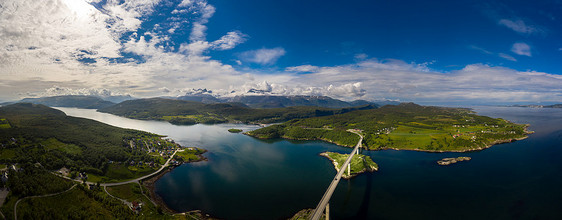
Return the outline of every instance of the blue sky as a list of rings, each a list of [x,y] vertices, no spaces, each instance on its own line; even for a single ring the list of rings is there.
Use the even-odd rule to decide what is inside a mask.
[[[5,80],[0,83],[0,99],[9,100],[30,97],[71,94],[106,96],[117,95],[131,95],[135,97],[174,96],[195,93],[204,87],[217,96],[254,95],[324,95],[345,100],[364,99],[368,100],[389,99],[431,104],[448,104],[553,103],[562,101],[562,64],[562,1],[375,1],[359,0],[343,1],[175,0],[116,1],[112,0],[48,0],[44,2],[29,0],[7,0],[0,3],[0,75]],[[250,89],[261,94],[249,93]]]

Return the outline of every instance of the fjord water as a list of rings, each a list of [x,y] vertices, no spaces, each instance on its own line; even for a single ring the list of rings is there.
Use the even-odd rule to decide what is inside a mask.
[[[341,180],[330,202],[331,217],[335,219],[562,219],[562,142],[562,109],[545,109],[506,107],[474,107],[478,114],[502,118],[518,123],[529,123],[534,133],[526,140],[497,145],[485,150],[466,153],[431,153],[408,151],[365,151],[380,167],[379,172],[362,174],[350,180]],[[350,152],[347,148],[316,141],[297,142],[284,140],[262,141],[240,134],[228,133],[228,128],[240,128],[247,131],[258,127],[238,124],[177,126],[165,122],[133,120],[85,109],[59,108],[69,115],[93,119],[119,127],[138,129],[168,136],[184,146],[197,146],[208,150],[208,161],[186,164],[176,168],[156,182],[156,191],[170,207],[178,211],[185,211],[198,209],[215,217],[227,219],[274,219],[287,218],[303,208],[314,208],[336,172],[329,161],[317,155],[323,151]],[[473,160],[446,166],[437,166],[436,161],[445,157],[453,157],[468,156]]]

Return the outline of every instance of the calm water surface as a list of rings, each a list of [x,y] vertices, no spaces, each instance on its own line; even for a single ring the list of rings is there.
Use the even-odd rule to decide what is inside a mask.
[[[475,107],[475,111],[482,115],[502,118],[518,123],[529,123],[536,133],[524,140],[495,146],[482,151],[466,153],[431,153],[389,150],[364,152],[380,165],[379,172],[363,174],[350,180],[342,180],[329,203],[333,219],[562,219],[562,109],[543,109],[504,107]],[[279,219],[289,217],[301,209],[315,207],[335,174],[330,161],[317,155],[323,151],[350,152],[350,149],[315,141],[297,142],[284,140],[262,141],[240,134],[228,133],[227,128],[239,128],[247,131],[258,127],[238,124],[177,126],[165,122],[133,120],[85,109],[59,108],[72,116],[89,118],[116,126],[147,131],[168,136],[185,146],[196,146],[210,150],[205,155],[210,161],[182,165],[164,176],[156,184],[156,191],[170,207],[178,211],[199,209],[216,217],[227,219]],[[445,157],[470,156],[473,160],[443,167],[436,165],[436,161]]]

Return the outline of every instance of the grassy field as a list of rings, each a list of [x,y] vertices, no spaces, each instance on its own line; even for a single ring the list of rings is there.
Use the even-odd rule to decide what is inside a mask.
[[[344,178],[349,178],[353,176],[357,175],[366,171],[373,171],[378,170],[378,165],[368,156],[359,154],[355,154],[350,163],[351,173],[350,177],[347,174],[347,170],[343,175]],[[340,168],[344,164],[345,160],[349,157],[349,154],[343,154],[332,152],[327,152],[320,154],[336,161],[338,165],[337,166],[336,170]]]
[[[179,160],[186,162],[200,160],[201,157],[197,155],[199,155],[204,153],[207,151],[202,149],[193,147],[188,147],[190,148],[185,148],[181,149],[184,151],[178,151],[175,156],[176,159]]]
[[[48,149],[57,149],[72,155],[78,155],[82,153],[82,149],[78,146],[73,144],[66,144],[59,141],[55,138],[49,138],[47,139],[40,142],[40,143]]]
[[[0,159],[10,159],[15,157],[16,156],[16,152],[15,149],[12,149],[9,148],[5,149],[1,149],[0,152]]]
[[[115,163],[110,165],[104,177],[101,176],[102,182],[109,181],[119,182],[137,178],[151,173],[156,171],[157,169],[146,166],[140,167],[133,166],[129,166],[124,164],[117,164]]]
[[[0,129],[6,129],[11,128],[11,127],[7,120],[3,118],[0,118]]]

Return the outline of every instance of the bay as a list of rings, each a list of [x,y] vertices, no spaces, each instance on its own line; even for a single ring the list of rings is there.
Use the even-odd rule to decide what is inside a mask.
[[[473,107],[478,114],[502,118],[518,123],[531,124],[530,130],[536,131],[527,139],[511,143],[497,145],[482,151],[463,153],[434,153],[388,150],[362,152],[379,164],[379,172],[362,174],[350,180],[341,181],[330,202],[331,217],[335,219],[544,219],[562,219],[562,212],[559,208],[562,203],[562,141],[562,110],[509,107]],[[201,210],[215,217],[227,219],[273,219],[288,218],[301,209],[315,207],[335,174],[333,167],[329,161],[317,154],[326,151],[348,153],[351,149],[317,141],[294,141],[282,140],[262,141],[240,134],[228,133],[228,128],[239,128],[246,131],[256,129],[256,126],[235,124],[179,126],[160,121],[145,121],[129,119],[85,109],[59,108],[69,115],[93,119],[119,127],[138,129],[168,136],[183,145],[201,147],[210,151],[204,155],[210,160],[180,166],[156,181],[156,191],[170,207],[178,211]],[[470,156],[473,160],[448,166],[437,166],[436,161],[445,157]]]

